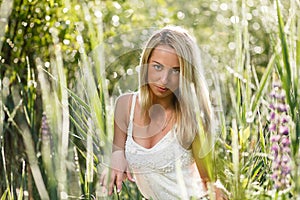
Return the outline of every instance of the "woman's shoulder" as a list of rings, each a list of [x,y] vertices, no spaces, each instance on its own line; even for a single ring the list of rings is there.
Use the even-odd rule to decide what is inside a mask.
[[[116,99],[115,108],[116,112],[125,114],[126,117],[128,113],[129,114],[132,102],[133,96],[134,94],[138,94],[136,92],[132,92],[130,93],[126,93],[121,95]]]
[[[117,97],[116,102],[116,104],[127,105],[125,104],[131,103],[133,95],[137,93],[135,92],[129,92],[131,93],[127,93],[121,94],[121,95]]]
[[[115,120],[122,129],[126,131],[127,125],[129,122],[130,111],[132,100],[133,94],[135,93],[126,93],[117,97],[115,105]]]

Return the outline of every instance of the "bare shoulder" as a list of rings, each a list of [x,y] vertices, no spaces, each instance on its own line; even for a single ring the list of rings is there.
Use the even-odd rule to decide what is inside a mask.
[[[123,109],[128,108],[129,110],[132,101],[133,93],[125,93],[127,94],[123,94],[119,96],[116,100],[116,107],[123,108]]]
[[[121,95],[116,99],[116,103],[119,104],[123,105],[126,104],[130,103],[133,93],[126,93]]]
[[[124,120],[128,122],[128,119],[130,111],[132,99],[133,93],[125,93],[127,94],[123,94],[118,97],[115,104],[115,118],[119,119],[120,120],[124,121]]]

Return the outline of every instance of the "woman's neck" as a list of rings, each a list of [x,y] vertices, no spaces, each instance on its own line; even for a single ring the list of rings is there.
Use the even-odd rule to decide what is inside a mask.
[[[153,98],[152,103],[152,105],[156,105],[158,104],[163,107],[165,111],[170,110],[174,110],[174,107],[173,96],[169,96],[165,98]]]

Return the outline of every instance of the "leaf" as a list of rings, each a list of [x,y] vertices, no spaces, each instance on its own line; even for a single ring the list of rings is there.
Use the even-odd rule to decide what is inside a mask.
[[[252,114],[253,112],[254,114],[256,110],[259,102],[261,98],[263,95],[263,91],[268,82],[270,75],[270,74],[272,70],[274,65],[275,55],[276,54],[273,54],[270,59],[268,63],[267,67],[263,76],[261,79],[259,87],[255,95],[254,94],[254,99],[251,105]]]
[[[247,141],[250,136],[250,127],[249,125],[246,129],[239,131],[240,147],[241,145],[242,149],[244,149],[244,145],[245,145]]]

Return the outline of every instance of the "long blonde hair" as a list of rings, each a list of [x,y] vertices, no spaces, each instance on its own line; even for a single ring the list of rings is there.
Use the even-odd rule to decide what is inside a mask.
[[[203,75],[200,52],[195,39],[183,28],[176,26],[168,26],[153,34],[149,39],[146,44],[141,55],[140,64],[139,82],[140,88],[139,98],[141,107],[144,114],[149,110],[152,104],[152,94],[147,82],[148,64],[152,51],[159,45],[167,45],[173,48],[176,52],[179,58],[180,70],[179,88],[175,93],[175,97],[174,101],[177,129],[177,136],[182,146],[188,148],[191,144],[195,136],[195,134],[199,132],[199,122],[197,121],[195,108],[200,108],[201,116],[201,121],[205,132],[210,133],[211,131],[213,114],[207,85]]]

